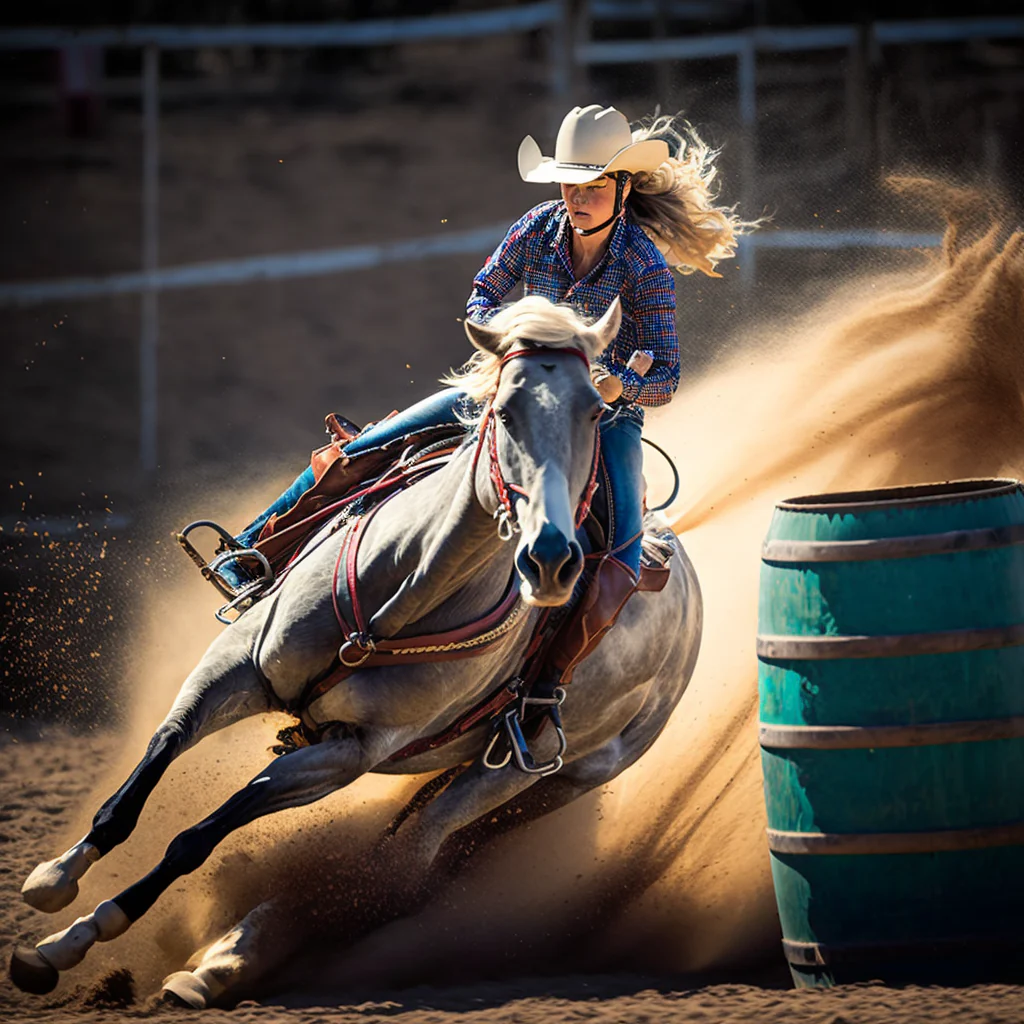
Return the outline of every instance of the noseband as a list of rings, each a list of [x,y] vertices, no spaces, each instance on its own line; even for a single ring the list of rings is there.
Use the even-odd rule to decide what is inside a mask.
[[[512,500],[512,493],[524,498],[529,498],[528,493],[516,484],[507,482],[503,476],[498,455],[494,408],[494,400],[492,396],[481,420],[479,436],[473,462],[474,479],[482,450],[487,445],[489,464],[489,476],[497,494],[498,506],[493,516],[498,522],[499,537],[507,542],[520,530]],[[600,455],[600,431],[595,428],[595,440],[589,480],[576,510],[575,527],[579,527],[587,517],[596,488]],[[582,360],[589,370],[590,360],[586,353],[576,347],[554,349],[545,347],[520,349],[502,356],[500,370],[513,359],[562,353],[572,355]]]

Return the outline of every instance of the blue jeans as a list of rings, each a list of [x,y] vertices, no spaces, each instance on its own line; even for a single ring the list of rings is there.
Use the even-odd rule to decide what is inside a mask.
[[[635,407],[622,407],[604,418],[600,427],[601,450],[611,495],[612,516],[610,546],[613,550],[625,545],[614,555],[629,567],[635,575],[639,574],[641,557],[642,503],[644,485],[642,470],[642,439],[643,411]]]
[[[601,449],[610,486],[614,511],[611,548],[627,545],[615,555],[638,575],[641,550],[639,537],[627,544],[642,528],[642,454],[641,437],[643,414],[638,408],[626,407],[605,418],[601,426]],[[466,398],[458,389],[446,388],[399,413],[365,429],[344,448],[347,454],[357,454],[377,448],[432,424],[455,423]],[[244,547],[250,547],[257,539],[262,528],[273,514],[282,514],[292,507],[301,495],[315,483],[312,468],[308,466],[275,501],[236,537]]]
[[[456,389],[446,388],[397,414],[363,429],[344,449],[347,454],[358,454],[377,448],[429,425],[456,422],[465,395]],[[284,492],[237,536],[236,540],[245,547],[251,547],[257,539],[263,527],[272,516],[282,514],[292,507],[301,495],[315,483],[312,466],[307,466]]]

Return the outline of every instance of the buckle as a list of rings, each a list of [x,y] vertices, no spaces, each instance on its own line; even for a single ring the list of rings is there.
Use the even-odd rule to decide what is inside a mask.
[[[376,642],[368,633],[352,632],[338,650],[338,658],[341,664],[347,668],[356,669],[369,659],[376,652]],[[348,660],[345,654],[354,651],[358,652],[357,660]]]

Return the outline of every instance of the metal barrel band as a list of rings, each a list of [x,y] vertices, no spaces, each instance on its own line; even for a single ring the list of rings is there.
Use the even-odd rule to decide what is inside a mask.
[[[1008,716],[996,719],[925,723],[899,726],[793,725],[760,724],[759,733],[760,745],[764,748],[790,750],[800,749],[839,750],[900,748],[1012,739],[1024,737],[1024,716]]]
[[[886,940],[851,943],[837,943],[782,940],[784,954],[790,964],[803,967],[825,967],[833,965],[921,958],[929,959],[970,954],[1005,954],[1013,952],[1024,952],[1024,939],[1018,934],[1006,933],[985,935],[969,935],[940,938],[898,941]]]
[[[833,636],[829,635],[760,635],[757,639],[757,657],[763,660],[832,660],[844,658],[888,658],[921,655],[956,653],[1024,645],[1024,622],[1013,625],[910,634]]]
[[[767,828],[768,848],[775,854],[796,855],[893,855],[965,851],[1024,845],[1024,821],[995,826],[927,831],[876,833],[815,833],[786,831]]]
[[[761,555],[764,561],[775,564],[825,563],[899,559],[997,549],[1024,544],[1024,523],[1006,526],[942,532],[942,533],[857,540],[822,541],[767,540],[763,546]]]
[[[795,512],[826,512],[833,515],[862,513],[870,510],[898,508],[902,510],[927,506],[951,505],[988,498],[1010,496],[1021,488],[1021,482],[1012,478],[977,478],[934,484],[922,484],[883,488],[857,492],[837,492],[804,496],[781,501],[776,504],[777,509]]]

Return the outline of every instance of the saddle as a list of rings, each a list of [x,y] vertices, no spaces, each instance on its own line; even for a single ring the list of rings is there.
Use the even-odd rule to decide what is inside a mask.
[[[610,551],[607,540],[613,515],[606,472],[600,466],[599,485],[577,536],[586,553],[585,568],[568,606],[543,614],[515,678],[437,736],[421,739],[391,757],[398,761],[439,747],[486,720],[497,724],[484,760],[489,767],[502,768],[513,756],[522,771],[544,775],[559,769],[565,746],[558,710],[576,666],[596,648],[634,592],[662,590],[670,575],[668,561],[675,549],[668,526],[649,513],[645,514],[641,572],[638,580]],[[371,515],[390,495],[442,467],[466,442],[464,427],[458,424],[431,425],[378,448],[350,456],[343,450],[359,431],[352,423],[333,413],[324,421],[332,440],[311,454],[315,482],[288,511],[267,521],[252,549],[242,552],[228,532],[207,520],[188,525],[177,539],[209,580],[230,600],[216,615],[226,623],[228,610],[240,613],[275,588],[308,543],[332,520],[336,528]],[[392,657],[413,660],[401,642],[378,641],[345,657],[359,631],[350,635],[331,669],[311,685],[311,689],[293,710],[301,725],[281,731],[282,752],[315,739],[316,728],[304,717],[305,706],[368,660],[373,664]],[[251,558],[264,570],[260,579],[237,592],[217,576],[218,563],[237,557]],[[539,765],[531,756],[528,743],[550,721],[559,735],[560,752],[553,760]],[[207,563],[191,544],[188,534],[200,526],[212,527],[222,538],[215,558]],[[504,740],[505,756],[499,763],[492,762],[496,742]]]
[[[441,467],[461,446],[466,430],[459,424],[431,425],[376,448],[351,456],[345,454],[344,448],[359,432],[356,426],[343,417],[331,412],[325,419],[325,427],[331,438],[329,443],[312,452],[310,462],[315,482],[286,513],[271,518],[262,529],[254,549],[264,555],[275,572],[280,570],[341,503],[347,505],[352,515],[365,513],[398,486],[409,486],[418,478]]]

